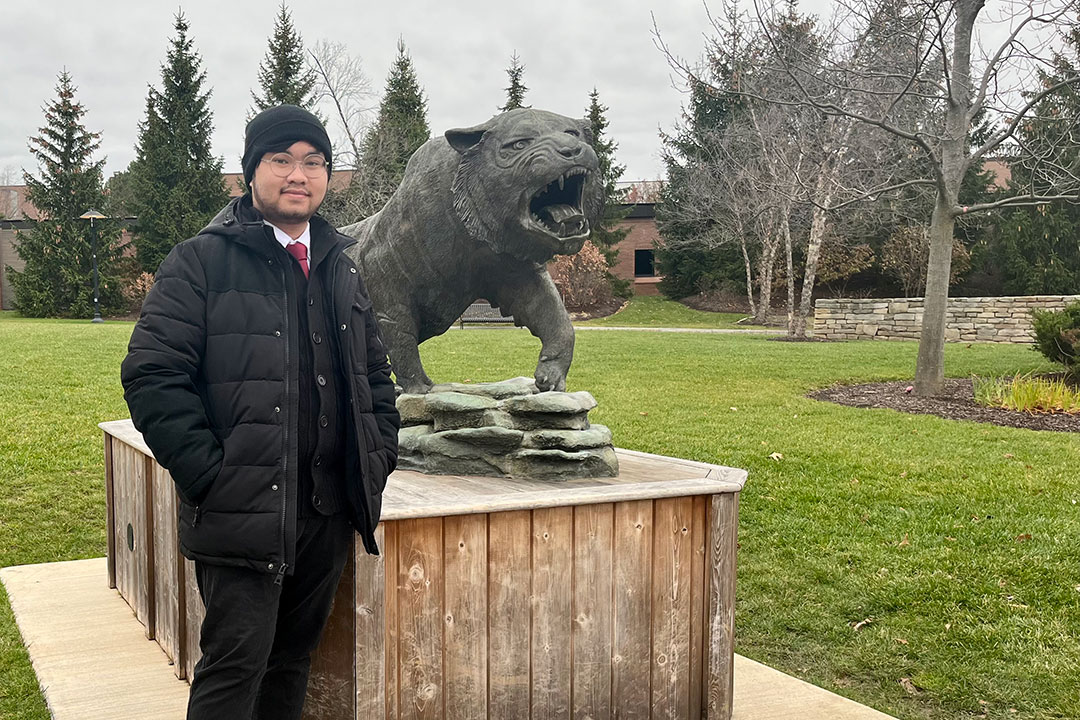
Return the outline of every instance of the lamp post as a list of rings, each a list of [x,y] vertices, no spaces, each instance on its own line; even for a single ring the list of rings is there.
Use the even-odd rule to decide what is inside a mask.
[[[80,219],[89,219],[92,248],[92,256],[94,287],[93,292],[94,312],[93,323],[103,323],[104,321],[100,314],[99,305],[99,276],[97,256],[97,235],[94,223],[94,219],[106,219],[106,216],[94,209],[89,209],[80,216]]]

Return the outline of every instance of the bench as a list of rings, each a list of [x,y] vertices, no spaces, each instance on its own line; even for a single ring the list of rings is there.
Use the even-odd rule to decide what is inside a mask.
[[[496,323],[501,324],[514,324],[514,319],[512,315],[504,316],[498,307],[493,307],[487,300],[479,300],[469,305],[459,318],[458,322],[461,329],[463,329],[466,323],[492,324]]]

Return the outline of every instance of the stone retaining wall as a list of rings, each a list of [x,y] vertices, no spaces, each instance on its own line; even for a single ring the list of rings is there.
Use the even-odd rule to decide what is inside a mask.
[[[950,298],[946,318],[946,340],[960,342],[990,342],[1033,343],[1031,310],[1059,310],[1080,299],[1080,295],[1059,296]],[[923,312],[923,298],[901,298],[897,299],[820,299],[815,302],[814,336],[827,339],[919,339]]]

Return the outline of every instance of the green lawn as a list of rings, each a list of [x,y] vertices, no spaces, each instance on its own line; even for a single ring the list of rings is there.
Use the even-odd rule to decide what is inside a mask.
[[[579,334],[569,389],[591,391],[600,403],[592,418],[611,427],[619,446],[749,469],[749,481],[741,499],[737,626],[737,651],[903,719],[1045,719],[1080,718],[1080,564],[1076,560],[1080,523],[1080,439],[1074,434],[1035,432],[824,404],[804,398],[806,391],[831,383],[911,377],[917,346],[904,342],[781,343],[754,336],[614,332]],[[117,374],[131,324],[27,321],[0,314],[0,566],[97,556],[105,549],[101,441],[96,422],[126,416]],[[438,381],[487,381],[531,373],[539,343],[524,330],[473,329],[444,335],[422,346],[428,373]],[[0,601],[0,717],[12,720],[47,719],[5,598]],[[957,344],[946,348],[949,375],[1008,375],[1047,368],[1038,355],[1025,347]]]
[[[634,296],[622,310],[606,317],[574,324],[584,326],[651,327],[673,327],[723,329],[744,328],[748,326],[736,324],[739,320],[745,318],[745,314],[705,312],[692,309],[681,303],[657,296]]]

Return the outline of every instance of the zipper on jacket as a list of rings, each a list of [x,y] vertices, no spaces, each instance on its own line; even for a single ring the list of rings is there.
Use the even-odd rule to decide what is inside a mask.
[[[199,521],[200,515],[200,506],[195,504],[194,508],[193,519],[192,517],[191,525],[193,528],[197,526]]]
[[[281,563],[278,570],[277,574],[274,580],[274,585],[278,586],[282,586],[287,567],[289,566],[285,563]]]
[[[282,558],[275,584],[281,585],[285,570],[288,566],[286,560],[288,553],[287,521],[288,493],[289,425],[291,421],[291,407],[288,401],[288,396],[290,385],[290,327],[289,323],[290,305],[287,276],[288,269],[280,263],[284,292],[284,316],[285,360],[284,389],[286,402],[282,402],[286,409],[283,427],[283,437],[284,443],[283,454],[282,505],[281,520]]]

